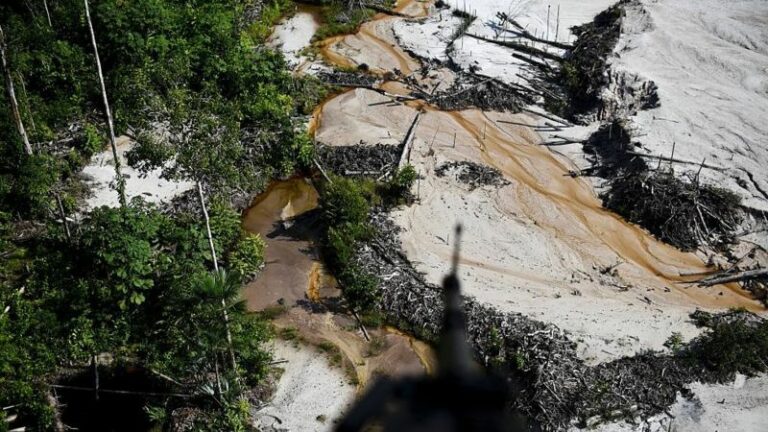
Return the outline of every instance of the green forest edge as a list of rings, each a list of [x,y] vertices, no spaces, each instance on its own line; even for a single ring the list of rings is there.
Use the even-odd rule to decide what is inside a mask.
[[[324,260],[336,278],[351,309],[362,317],[363,325],[380,326],[382,321],[377,311],[379,296],[379,279],[362,267],[355,259],[359,247],[376,234],[375,227],[368,221],[373,208],[386,210],[412,201],[410,190],[417,178],[417,173],[412,166],[406,165],[386,181],[375,181],[371,179],[354,179],[333,175],[323,183],[320,192],[322,219],[325,228],[322,246]]]
[[[295,6],[288,0],[268,1],[256,22],[243,22],[254,2],[246,0],[91,1],[91,10],[118,136],[132,130],[141,143],[129,157],[134,164],[148,169],[173,159],[165,175],[197,181],[208,191],[212,233],[222,271],[215,272],[202,217],[192,214],[167,215],[138,199],[121,208],[97,208],[71,224],[70,238],[60,221],[56,196],[60,197],[64,214],[75,215],[87,193],[78,175],[93,154],[106,149],[106,123],[82,1],[48,1],[51,25],[41,2],[4,1],[0,8],[9,62],[21,109],[35,151],[28,157],[13,121],[6,91],[0,97],[0,309],[0,405],[13,411],[0,410],[0,432],[10,426],[4,419],[11,411],[28,430],[52,430],[57,420],[51,402],[52,386],[68,374],[88,373],[91,362],[138,367],[155,378],[163,390],[188,397],[148,397],[147,415],[162,428],[175,408],[190,407],[195,430],[248,430],[247,392],[264,378],[271,355],[262,348],[272,331],[261,317],[247,313],[239,299],[240,285],[262,266],[264,242],[240,229],[240,217],[220,191],[235,190],[258,191],[268,180],[306,170],[314,151],[301,119],[325,97],[329,89],[312,78],[292,78],[281,55],[262,46],[271,26]],[[180,131],[191,125],[196,132],[164,141],[152,135],[152,126],[159,123]],[[66,137],[74,130],[73,139],[65,146],[45,143]],[[258,131],[240,140],[245,130]],[[221,316],[227,310],[228,324]]]

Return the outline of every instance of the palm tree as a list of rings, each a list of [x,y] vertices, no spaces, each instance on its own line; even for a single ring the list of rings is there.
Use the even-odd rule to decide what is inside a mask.
[[[215,303],[217,300],[221,305],[221,309],[229,354],[232,368],[234,373],[237,374],[237,366],[231,334],[228,309],[242,303],[240,296],[241,280],[235,273],[230,273],[223,269],[217,269],[203,277],[200,282],[196,287],[197,294],[204,299],[210,299]]]

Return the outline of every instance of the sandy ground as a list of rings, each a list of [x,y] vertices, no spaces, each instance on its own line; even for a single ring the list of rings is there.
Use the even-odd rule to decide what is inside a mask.
[[[414,119],[415,111],[409,107],[399,104],[387,104],[391,99],[373,91],[362,89],[356,89],[345,92],[325,103],[316,119],[315,140],[322,144],[342,146],[347,145],[366,144],[370,145],[381,144],[399,145],[404,138],[407,131],[407,126]],[[353,118],[357,121],[344,122],[337,119]],[[401,124],[406,124],[405,129],[400,128]]]
[[[680,274],[707,271],[701,258],[677,251],[603,209],[588,182],[567,176],[569,161],[537,145],[540,138],[526,129],[504,124],[498,121],[533,122],[528,116],[473,112],[447,113],[429,110],[420,119],[410,161],[425,178],[416,185],[420,202],[395,213],[396,220],[405,230],[401,238],[407,255],[437,284],[446,271],[452,249],[449,237],[454,221],[464,224],[463,265],[466,292],[503,310],[522,312],[572,332],[585,359],[597,362],[632,354],[644,349],[663,349],[663,344],[674,330],[689,338],[699,333],[686,317],[694,308],[719,309],[735,306],[759,307],[734,286],[705,289],[686,286]],[[341,145],[367,138],[369,119],[378,119],[377,128],[385,128],[398,138],[404,134],[417,109],[402,104],[389,116],[390,106],[367,103],[382,97],[373,91],[356,89],[327,104],[318,133],[326,144]],[[512,184],[499,190],[484,188],[470,191],[454,179],[433,176],[434,167],[447,160],[469,160],[498,168]],[[614,272],[603,274],[600,270],[618,264]],[[337,124],[344,134],[331,134]],[[343,109],[344,103],[350,103],[353,108]]]
[[[380,376],[392,376],[417,375],[434,370],[434,354],[428,345],[390,328],[380,329],[368,329],[370,341],[366,340],[355,320],[346,315],[333,312],[325,306],[332,306],[339,298],[327,297],[322,301],[293,308],[273,321],[278,329],[290,329],[302,343],[323,348],[328,356],[335,359],[335,365],[346,371],[351,382],[355,383],[359,391],[363,391],[370,382]]]
[[[729,168],[725,171],[704,170],[701,175],[704,181],[726,187],[742,196],[746,205],[768,211],[768,171],[764,168],[768,162],[768,129],[765,122],[768,117],[768,2],[760,0],[725,2],[713,0],[676,0],[650,1],[642,0],[645,13],[636,8],[631,8],[624,23],[624,31],[612,63],[613,69],[639,75],[643,80],[652,80],[657,84],[661,107],[641,112],[632,119],[639,140],[651,153],[669,155],[675,142],[675,157],[700,162],[704,159],[710,164]],[[697,167],[676,166],[681,173]]]
[[[691,398],[678,397],[677,402],[669,408],[668,414],[662,414],[645,420],[637,419],[634,423],[624,422],[600,425],[587,430],[598,432],[722,432],[730,431],[751,432],[765,432],[768,419],[768,375],[749,378],[739,375],[733,383],[709,385],[694,383],[687,387],[693,393]],[[578,428],[570,431],[577,432]]]
[[[356,395],[355,387],[339,368],[332,366],[327,358],[313,348],[285,341],[277,340],[274,344],[273,353],[276,360],[287,360],[287,362],[279,365],[283,372],[277,384],[276,392],[269,404],[256,412],[255,417],[259,426],[273,426],[276,430],[295,431],[329,431],[333,429],[334,420],[340,418]]]
[[[392,17],[386,17],[362,24],[359,33],[331,38],[321,43],[321,51],[326,60],[333,64],[343,67],[357,67],[365,64],[371,72],[382,74],[388,71],[398,70],[406,75],[412,74],[420,65],[404,52],[395,41],[395,35],[392,29],[392,22],[398,18]]]
[[[319,8],[314,6],[299,4],[295,14],[281,21],[274,29],[272,34],[267,41],[267,45],[271,47],[276,48],[280,51],[293,69],[301,69],[309,59],[302,54],[302,50],[311,45],[311,40],[316,31],[319,27]]]
[[[142,197],[146,202],[157,203],[168,202],[174,197],[194,187],[194,183],[186,181],[171,181],[161,178],[162,169],[150,171],[146,175],[129,166],[124,154],[133,147],[134,143],[127,137],[122,136],[117,139],[118,155],[122,164],[122,172],[126,180],[126,197],[129,201],[135,197]],[[117,191],[112,187],[115,179],[114,160],[111,148],[93,156],[90,162],[82,171],[92,195],[86,200],[86,210],[102,206],[117,207],[119,203]]]
[[[623,74],[624,80],[641,82],[651,80],[658,84],[661,107],[641,112],[631,119],[635,135],[650,154],[670,156],[675,142],[675,156],[680,159],[725,167],[725,171],[705,170],[701,173],[703,181],[725,187],[742,196],[745,204],[756,209],[768,210],[768,178],[762,168],[768,161],[768,133],[762,120],[768,117],[768,3],[760,0],[749,0],[725,3],[714,0],[641,0],[642,8],[630,7],[622,26],[623,33],[612,62],[613,73]],[[530,33],[552,40],[571,43],[574,39],[570,27],[591,21],[594,16],[615,2],[611,0],[568,0],[553,4],[540,0],[481,0],[468,3],[467,9],[479,16],[469,29],[469,33],[496,39],[511,39],[510,26],[500,27],[496,12],[503,11],[512,17]],[[455,42],[451,58],[464,69],[475,68],[481,73],[524,86],[531,76],[524,62],[511,57],[512,50],[469,37],[462,37]],[[395,26],[395,32],[403,45],[423,56],[441,59],[450,33],[450,11],[422,22],[399,22]],[[675,165],[680,176],[696,170],[695,166]],[[562,133],[569,136],[582,137],[578,129]],[[462,2],[448,2],[453,6],[464,7]],[[539,43],[539,48],[552,50]]]
[[[574,162],[539,145],[541,138],[529,129],[502,122],[537,123],[539,118],[473,111],[451,113],[426,110],[419,123],[410,162],[424,177],[417,184],[418,203],[393,214],[404,231],[401,238],[407,254],[430,281],[437,283],[446,271],[452,249],[450,235],[454,221],[465,225],[462,248],[462,280],[467,293],[502,310],[521,312],[569,331],[579,346],[579,354],[589,363],[599,363],[649,349],[660,350],[673,331],[688,339],[699,333],[687,317],[695,309],[720,310],[736,306],[763,310],[735,285],[701,289],[685,283],[689,274],[707,271],[702,258],[661,244],[641,229],[602,209],[590,183],[583,179],[571,179],[567,174]],[[364,63],[378,69],[393,68],[410,61],[392,41],[426,57],[441,58],[439,46],[447,43],[453,22],[444,14],[416,21],[388,18],[370,26],[360,35],[343,39],[356,41],[357,47],[336,39],[333,63],[353,65]],[[418,105],[381,104],[385,99],[372,91],[354,90],[324,104],[318,128],[318,140],[326,144],[396,142],[403,136]],[[766,384],[764,377],[731,386],[691,386],[700,403],[680,399],[675,406],[674,430],[757,430],[755,420],[764,417]],[[471,8],[480,16],[469,31],[487,37],[495,37],[494,18],[496,11],[508,11],[532,33],[546,36],[546,3],[539,1],[487,1],[472,1]],[[524,72],[505,49],[465,37],[456,42],[453,58],[463,67],[478,66],[481,72],[515,83],[524,78]],[[471,191],[452,177],[438,178],[432,174],[435,167],[448,160],[469,160],[498,168],[510,184],[502,188],[481,188]],[[602,0],[562,2],[558,40],[573,40],[566,28],[586,22],[614,2]],[[550,18],[550,29],[556,13],[552,8]],[[678,20],[689,16],[680,10]],[[579,160],[584,157],[565,149]]]
[[[248,231],[260,234],[266,243],[265,268],[256,280],[245,287],[243,293],[250,311],[283,308],[283,312],[272,321],[282,338],[291,338],[291,343],[280,342],[276,344],[275,357],[290,360],[283,366],[284,374],[278,383],[274,399],[256,415],[262,425],[271,425],[281,430],[303,431],[310,430],[329,430],[355,395],[365,389],[367,384],[381,375],[392,376],[422,374],[434,368],[434,356],[429,346],[393,329],[370,329],[370,342],[365,338],[356,321],[347,315],[342,305],[341,294],[334,279],[325,272],[315,246],[317,239],[317,221],[310,212],[318,206],[318,194],[306,179],[296,178],[273,183],[256,198],[243,217],[243,227]],[[275,416],[281,419],[282,424],[276,423]]]

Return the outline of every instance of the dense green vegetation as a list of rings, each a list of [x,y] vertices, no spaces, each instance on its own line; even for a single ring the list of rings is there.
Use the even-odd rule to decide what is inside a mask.
[[[235,121],[240,130],[254,131],[244,143],[246,149],[266,164],[264,175],[291,173],[307,143],[292,119],[293,114],[305,112],[325,95],[325,90],[312,79],[295,79],[286,71],[284,61],[278,53],[254,44],[259,38],[241,37],[242,29],[264,24],[243,22],[241,16],[254,2],[249,0],[179,1],[140,0],[136,1],[103,0],[90,2],[109,97],[112,101],[118,135],[129,127],[146,128],[163,119],[156,116],[179,105],[178,96],[191,93],[205,108],[208,96],[213,95],[227,104],[216,104],[217,113]],[[19,207],[29,216],[43,212],[52,204],[34,191],[49,190],[57,179],[67,179],[82,166],[84,159],[102,146],[103,140],[93,140],[95,130],[105,136],[102,104],[81,0],[52,1],[49,7],[52,25],[48,24],[42,2],[31,3],[16,0],[0,4],[0,20],[6,37],[9,65],[16,87],[21,110],[36,156],[21,158],[21,142],[12,121],[0,123],[0,150],[4,156],[0,164],[0,174],[5,180],[0,191],[0,203],[28,201]],[[0,101],[0,118],[11,119],[7,96],[4,91]],[[284,11],[287,1],[267,1],[267,11]],[[40,143],[76,137],[65,146]],[[275,20],[275,12],[264,18],[270,23]]]
[[[362,9],[357,8],[347,9],[346,5],[342,2],[327,2],[322,9],[322,22],[320,27],[316,32],[313,38],[316,42],[333,36],[353,33],[359,25],[372,17],[375,13],[373,10],[364,8]]]
[[[218,250],[229,251],[231,272],[211,273],[209,252],[204,227],[192,216],[168,217],[149,207],[138,205],[124,209],[99,208],[91,212],[71,241],[63,237],[58,226],[51,226],[28,252],[30,270],[23,274],[24,293],[3,289],[2,303],[10,309],[0,319],[2,339],[0,343],[0,401],[4,406],[21,404],[24,424],[43,430],[51,420],[50,408],[45,399],[50,381],[55,379],[58,367],[67,364],[76,367],[86,367],[94,354],[110,353],[113,364],[128,363],[173,377],[181,391],[196,395],[205,394],[205,386],[211,386],[215,371],[221,370],[219,381],[228,381],[230,393],[211,395],[210,405],[217,399],[225,414],[235,412],[239,393],[263,377],[267,355],[260,345],[269,335],[265,324],[252,315],[246,314],[237,300],[242,278],[251,273],[261,264],[260,249],[249,256],[249,237],[241,230],[238,214],[222,205],[214,205],[211,210],[212,227]],[[222,301],[228,306],[233,347],[228,347],[225,324],[221,315]],[[212,415],[207,420],[212,428],[226,419],[243,422],[243,418]],[[236,365],[233,370],[230,361],[230,348],[236,354]]]
[[[366,313],[374,311],[378,300],[378,287],[379,281],[355,260],[355,255],[361,243],[373,236],[375,228],[369,223],[369,215],[374,207],[391,207],[402,203],[409,199],[411,188],[416,179],[417,175],[413,167],[407,166],[394,174],[391,179],[385,182],[378,182],[368,179],[355,179],[333,176],[330,182],[326,182],[321,191],[321,202],[326,233],[323,245],[325,259],[342,287],[345,298],[353,309]]]
[[[90,0],[91,14],[117,134],[132,133],[139,143],[130,154],[129,163],[144,169],[164,166],[166,176],[196,181],[208,197],[199,202],[210,215],[210,242],[204,217],[192,210],[168,214],[137,200],[119,209],[97,208],[63,225],[61,216],[79,213],[85,189],[77,175],[92,155],[106,148],[107,126],[83,0],[36,2],[13,0],[0,3],[0,23],[9,67],[0,69],[4,83],[14,85],[21,120],[32,144],[28,154],[13,116],[10,92],[0,91],[0,286],[0,406],[13,406],[16,422],[30,430],[50,430],[56,425],[51,386],[72,375],[90,377],[94,362],[105,376],[125,368],[142,370],[165,391],[187,396],[147,398],[146,417],[159,425],[181,420],[194,423],[194,430],[243,430],[249,428],[246,393],[264,377],[269,356],[262,347],[270,332],[262,319],[245,311],[238,295],[243,282],[256,274],[263,263],[264,241],[241,230],[239,215],[228,206],[229,191],[255,191],[272,177],[292,174],[309,166],[314,150],[297,116],[310,112],[328,90],[312,78],[295,78],[287,71],[282,55],[262,46],[271,25],[293,5],[290,0]],[[184,419],[170,414],[180,410],[188,413]],[[10,426],[0,420],[0,431]]]

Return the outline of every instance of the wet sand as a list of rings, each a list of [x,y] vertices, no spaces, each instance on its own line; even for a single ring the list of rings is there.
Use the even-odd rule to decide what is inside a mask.
[[[294,329],[302,342],[321,347],[329,343],[339,349],[342,365],[346,367],[360,390],[377,375],[419,374],[433,369],[433,356],[428,345],[392,329],[369,329],[373,342],[366,341],[355,321],[345,314],[339,290],[333,277],[325,271],[317,250],[319,222],[310,212],[318,207],[318,193],[306,179],[295,178],[290,180],[274,182],[255,199],[243,218],[243,227],[250,232],[260,234],[267,244],[265,255],[265,267],[261,275],[253,282],[246,286],[243,293],[249,310],[258,311],[281,304],[286,308],[285,313],[272,322],[279,329]]]
[[[371,73],[382,75],[388,72],[392,72],[396,69],[406,75],[410,75],[420,67],[420,63],[409,55],[396,43],[391,21],[404,18],[383,14],[377,14],[372,20],[362,24],[354,34],[335,36],[320,42],[319,45],[321,54],[328,63],[343,68],[356,68],[362,65],[366,65]],[[420,2],[412,0],[397,1],[395,9],[398,13],[414,18],[424,17],[428,14],[431,2]]]
[[[540,145],[542,138],[528,128],[498,123],[502,120],[532,124],[538,120],[529,116],[477,111],[443,112],[421,103],[387,104],[385,96],[359,88],[337,96],[323,104],[315,118],[316,140],[329,145],[351,145],[359,142],[399,144],[418,109],[424,112],[417,128],[411,162],[426,178],[419,187],[423,194],[419,203],[395,213],[397,222],[406,229],[401,238],[408,257],[436,283],[446,270],[452,248],[445,239],[453,219],[469,225],[462,261],[468,280],[464,282],[468,293],[501,309],[522,312],[572,331],[584,342],[583,355],[599,361],[627,355],[644,348],[660,349],[671,331],[681,331],[686,339],[700,332],[687,321],[687,314],[696,308],[719,310],[737,306],[759,311],[764,309],[736,284],[707,288],[691,287],[691,274],[710,271],[700,255],[682,252],[653,238],[648,232],[605,210],[589,182],[567,175],[574,165],[566,158]],[[354,65],[365,62],[379,74],[408,63],[410,71],[413,59],[399,49],[390,37],[392,21],[403,18],[381,16],[354,35],[339,37],[331,46],[327,62]],[[431,176],[438,163],[449,160],[469,160],[498,168],[511,185],[495,191],[483,189],[470,193]],[[600,270],[617,265],[614,271],[604,275]],[[386,89],[404,90],[390,83]]]

